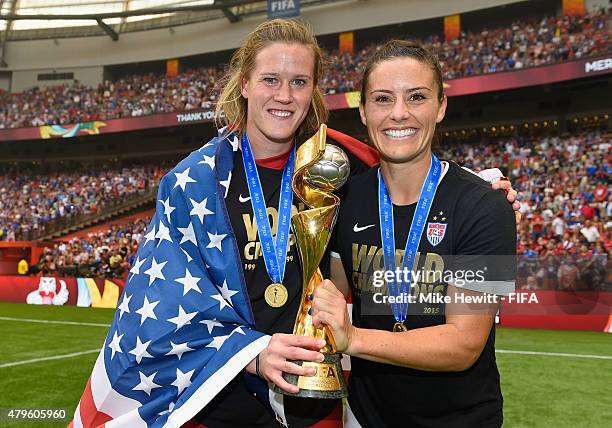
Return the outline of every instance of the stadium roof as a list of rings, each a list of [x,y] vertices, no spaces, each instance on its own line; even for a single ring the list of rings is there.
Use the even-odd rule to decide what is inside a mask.
[[[267,10],[267,1],[261,0],[0,0],[0,41],[87,36],[108,35],[115,39],[121,33],[174,26],[215,19],[226,18],[231,22],[235,22],[246,16],[261,14],[265,14]],[[336,2],[341,0],[301,0],[301,7],[307,7],[319,4]]]

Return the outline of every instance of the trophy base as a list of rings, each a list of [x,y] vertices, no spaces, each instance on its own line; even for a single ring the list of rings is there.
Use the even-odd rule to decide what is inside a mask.
[[[333,399],[340,399],[348,396],[347,388],[342,369],[341,362],[342,355],[338,352],[333,354],[323,354],[325,358],[322,363],[308,362],[297,360],[288,360],[301,366],[316,367],[317,373],[313,376],[300,376],[292,374],[283,373],[283,378],[290,384],[297,385],[300,389],[299,393],[294,394],[283,391],[274,384],[273,391],[287,395],[306,398]]]

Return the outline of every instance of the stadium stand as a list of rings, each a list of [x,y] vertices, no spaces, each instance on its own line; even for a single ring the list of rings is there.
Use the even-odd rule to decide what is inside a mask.
[[[521,211],[525,218],[518,230],[518,252],[521,257],[519,286],[524,289],[570,289],[612,290],[612,278],[608,278],[612,256],[612,190],[609,185],[612,175],[609,134],[598,131],[584,131],[560,136],[487,138],[479,143],[469,143],[445,140],[440,153],[442,158],[451,159],[476,171],[490,165],[499,165],[505,169],[522,198]],[[19,220],[4,225],[2,239],[12,240],[16,233],[26,233],[55,218],[103,209],[105,202],[115,197],[154,188],[165,170],[163,166],[151,166],[99,171],[74,182],[79,174],[19,175],[10,179],[3,177],[0,201],[4,217]],[[146,230],[150,217],[134,219],[130,218],[67,238],[45,249],[37,265],[32,267],[31,272],[60,273],[64,276],[101,276],[120,279],[127,275],[132,258]],[[16,194],[27,198],[33,196],[34,205],[27,206],[24,199],[8,198]],[[39,213],[49,211],[52,215],[43,218]],[[41,194],[47,189],[53,189],[52,193]]]
[[[32,170],[17,171],[11,168],[0,174],[0,240],[30,240],[40,237],[44,232],[100,215],[129,204],[129,202],[141,196],[150,194],[155,191],[158,182],[164,171],[160,166],[152,165],[127,168],[113,169],[102,168],[96,169],[84,167],[68,172],[54,172],[46,174]]]
[[[610,136],[606,133],[594,131],[556,136],[546,136],[535,139],[517,137],[497,139],[479,144],[455,143],[448,142],[441,153],[444,158],[452,159],[465,166],[477,170],[489,165],[506,165],[511,180],[521,196],[521,211],[526,219],[519,224],[518,235],[519,273],[517,286],[525,289],[612,290],[611,262],[612,256],[612,191],[610,184],[612,173],[612,158],[610,154]]]
[[[41,88],[36,87],[17,94],[0,93],[0,129],[95,121],[212,107],[218,94],[215,86],[224,70],[222,65],[201,67],[188,70],[174,77],[153,74],[133,75],[113,81],[108,80],[93,89],[78,82],[69,85]],[[445,78],[449,79],[539,66],[604,54],[610,52],[612,30],[609,10],[597,9],[583,16],[549,16],[539,20],[527,19],[514,22],[510,27],[486,29],[476,33],[462,32],[459,38],[451,42],[444,42],[439,34],[420,41],[439,55]],[[320,83],[325,93],[330,94],[359,90],[359,76],[366,61],[377,48],[378,44],[371,44],[354,54],[340,53],[336,50],[326,50],[324,57],[328,58],[326,74]]]
[[[152,217],[149,216],[121,224],[115,224],[102,231],[90,233],[81,237],[75,237],[69,240],[56,243],[51,247],[45,247],[36,266],[32,266],[31,274],[84,277],[123,278],[127,276],[140,242]]]

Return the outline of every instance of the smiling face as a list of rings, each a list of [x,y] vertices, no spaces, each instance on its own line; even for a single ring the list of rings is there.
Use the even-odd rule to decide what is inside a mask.
[[[365,90],[365,98],[359,108],[362,122],[367,126],[370,140],[378,151],[382,160],[394,163],[403,163],[429,159],[431,151],[431,145],[436,126],[444,117],[446,106],[446,96],[439,101],[438,87],[434,78],[434,73],[429,65],[410,57],[402,57],[385,60],[375,65],[370,73]]]
[[[247,112],[246,131],[252,144],[258,145],[267,144],[287,144],[293,141],[296,131],[306,116],[310,107],[314,88],[314,70],[315,64],[313,52],[305,45],[294,43],[272,43],[257,54],[254,68],[248,77],[242,78],[241,93],[248,103]]]

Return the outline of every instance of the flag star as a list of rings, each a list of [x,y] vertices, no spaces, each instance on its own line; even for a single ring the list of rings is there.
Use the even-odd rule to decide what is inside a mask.
[[[191,385],[191,377],[195,371],[195,369],[188,372],[184,373],[179,369],[177,367],[176,372],[176,377],[175,381],[170,384],[176,386],[178,390],[178,395],[182,394],[182,391]]]
[[[130,278],[130,279],[134,277],[135,275],[140,274],[140,269],[143,264],[146,260],[146,258],[145,258],[141,260],[138,255],[137,258],[129,272],[133,275]]]
[[[186,313],[183,308],[179,304],[178,311],[178,316],[168,319],[168,321],[177,325],[175,332],[187,324],[191,324],[191,320],[197,315],[197,311],[190,313]]]
[[[117,336],[117,331],[115,330],[113,337],[111,341],[108,345],[108,347],[112,350],[111,361],[114,356],[116,352],[123,353],[120,346],[120,342],[124,334],[118,335]]]
[[[165,201],[159,200],[157,201],[162,203],[164,207],[164,214],[165,216],[166,214],[169,225],[171,223],[170,216],[170,214],[177,208],[170,205],[169,197],[167,197]]]
[[[440,211],[439,214],[441,217],[443,215],[443,211]]]
[[[170,236],[170,232],[168,227],[164,225],[162,221],[160,221],[159,225],[159,229],[155,236],[156,239],[160,239],[159,240],[157,244],[158,247],[165,239],[171,243],[173,242]]]
[[[233,136],[235,137],[230,141],[230,143],[234,152],[237,151],[240,145],[240,141],[238,137],[237,136]]]
[[[176,344],[171,341],[170,340],[170,344],[172,348],[166,355],[168,356],[171,355],[176,355],[180,361],[181,358],[183,353],[191,351],[195,350],[194,349],[187,346],[187,342],[180,344]]]
[[[149,376],[145,376],[142,372],[139,372],[140,378],[140,383],[133,388],[134,391],[140,390],[144,392],[150,396],[151,390],[157,388],[162,387],[159,385],[154,382],[154,377],[158,374],[155,372]]]
[[[118,308],[120,312],[119,318],[120,320],[122,316],[125,312],[130,313],[129,306],[130,301],[132,297],[132,295],[127,296],[127,293],[125,293],[121,303],[118,307]]]
[[[229,336],[230,336],[235,333],[243,335],[247,335],[246,334],[242,329],[242,326],[238,326],[233,330],[232,331]]]
[[[207,326],[209,336],[214,328],[215,327],[223,327],[223,324],[222,324],[216,320],[203,320],[199,322]]]
[[[209,232],[207,232],[210,241],[206,248],[215,248],[219,249],[220,252],[222,252],[221,241],[228,235],[224,234],[212,234]]]
[[[437,220],[437,216],[434,216],[433,219],[435,222]]]
[[[224,335],[226,336],[215,336],[210,343],[206,345],[206,347],[213,347],[217,349],[218,351],[223,344],[229,337],[229,335]]]
[[[175,404],[174,402],[170,402],[167,410],[163,411],[157,414],[160,416],[164,416],[162,415],[172,412],[175,406]]]
[[[201,151],[213,145],[213,143],[211,142],[207,142],[206,144],[199,149],[199,151]]]
[[[180,186],[183,192],[185,191],[185,188],[188,183],[194,183],[198,182],[189,176],[190,167],[189,166],[186,170],[181,173],[174,173],[177,179],[177,180],[173,188]]]
[[[224,280],[223,285],[220,289],[221,295],[222,293],[223,298],[229,301],[230,305],[233,305],[231,298],[234,295],[238,293],[238,291],[234,291],[229,289],[227,283],[228,282]]]
[[[168,261],[160,263],[157,262],[153,256],[152,265],[144,273],[149,276],[149,287],[156,279],[160,279],[165,280],[162,270]]]
[[[182,248],[181,249],[181,250],[185,255],[187,259],[187,263],[190,263],[193,259],[189,254],[189,253]]]
[[[194,277],[186,267],[184,277],[175,279],[175,282],[182,284],[184,288],[183,291],[183,296],[187,294],[191,290],[197,291],[199,294],[201,291],[197,284],[202,279],[199,277]]]
[[[446,217],[442,217],[441,220],[441,221],[445,221],[446,219]]]
[[[141,319],[140,326],[145,322],[147,318],[158,320],[154,312],[155,307],[159,304],[159,301],[149,302],[146,296],[144,298],[143,306],[135,312],[141,315]]]
[[[183,235],[179,243],[179,244],[183,244],[185,242],[191,242],[195,245],[197,246],[197,241],[194,230],[192,222],[190,222],[188,226],[184,228],[179,227],[177,228],[179,232]]]
[[[156,227],[154,223],[153,226],[151,230],[145,235],[144,234],[145,240],[143,247],[150,241],[154,241],[155,239],[156,231]]]
[[[233,172],[229,171],[228,177],[226,180],[218,182],[225,188],[225,193],[224,198],[226,198],[228,193],[232,175],[232,173]]]
[[[220,311],[226,307],[231,307],[223,297],[219,294],[216,294],[211,296],[211,298],[218,301],[220,305],[219,309]]]
[[[203,224],[203,219],[205,215],[210,215],[215,213],[208,209],[206,206],[207,200],[205,197],[202,201],[198,202],[190,198],[190,201],[193,207],[189,214],[191,216],[196,215],[200,220]]]
[[[215,165],[215,158],[216,157],[212,156],[203,155],[204,160],[198,162],[198,164],[205,164],[209,165],[211,169],[214,169]]]
[[[152,358],[154,357],[150,354],[149,354],[147,350],[148,346],[151,342],[151,340],[148,341],[144,343],[143,344],[138,336],[137,337],[137,342],[135,348],[130,351],[129,353],[133,355],[135,355],[135,360],[139,365],[142,359],[143,358]]]

